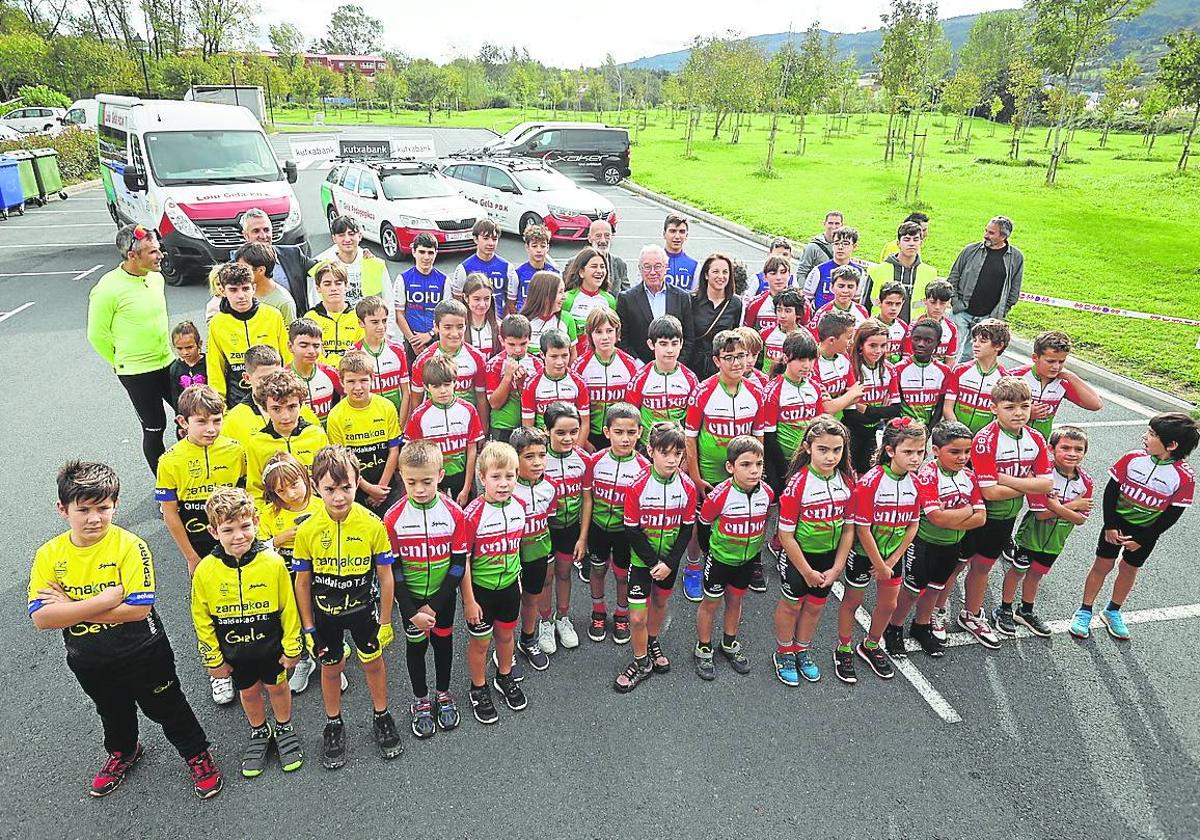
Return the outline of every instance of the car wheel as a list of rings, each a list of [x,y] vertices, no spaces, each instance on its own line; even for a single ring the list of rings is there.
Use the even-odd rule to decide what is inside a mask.
[[[393,226],[389,223],[382,223],[380,234],[380,242],[385,257],[391,261],[399,261],[402,255],[398,240],[398,237]]]
[[[334,220],[340,216],[333,204],[330,204],[327,210],[327,220],[331,234]]]
[[[186,274],[183,272],[182,267],[177,264],[171,252],[164,249],[160,267],[160,273],[162,274],[167,285],[174,287],[183,286],[187,280]]]
[[[612,187],[614,187],[621,182],[622,175],[620,169],[614,166],[608,166],[600,176],[600,180]]]
[[[530,225],[540,225],[544,224],[544,220],[535,213],[530,212],[522,216],[519,225],[519,231],[522,236]]]

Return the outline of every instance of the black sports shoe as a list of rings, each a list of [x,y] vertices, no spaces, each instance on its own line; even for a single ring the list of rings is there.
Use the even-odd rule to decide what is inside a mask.
[[[613,685],[614,690],[623,694],[632,691],[638,684],[647,679],[654,673],[648,662],[645,668],[639,665],[635,658],[615,679]],[[626,683],[620,682],[623,677]]]
[[[481,687],[471,687],[469,695],[473,714],[477,721],[486,725],[495,724],[498,720],[498,714],[494,705],[489,688],[486,684]]]
[[[445,731],[449,731],[458,727],[461,721],[460,714],[455,700],[450,691],[436,693],[435,701],[436,713],[438,727]]]
[[[518,683],[525,679],[524,663],[517,657],[515,648],[519,648],[519,644],[514,641],[514,651],[511,662],[510,671],[513,677]],[[499,673],[498,652],[493,646],[492,653],[492,664]]]
[[[750,580],[748,586],[751,591],[762,593],[767,591],[767,588],[761,556],[757,556],[751,560]]]
[[[857,678],[856,671],[853,659],[853,653],[850,651],[843,651],[835,648],[833,653],[834,671],[838,679],[847,684],[853,684],[857,683]]]
[[[706,649],[701,648],[698,644],[694,650],[693,655],[697,675],[703,680],[708,681],[712,681],[716,679],[716,674],[714,665],[713,652],[711,646]]]
[[[1023,625],[1038,637],[1047,638],[1051,636],[1051,630],[1047,624],[1031,610],[1017,609],[1014,614],[1015,622]]]
[[[631,636],[630,621],[628,613],[622,614],[615,614],[613,618],[612,637],[615,644],[620,645],[627,644],[630,640]]]
[[[938,658],[943,657],[945,652],[945,644],[935,637],[931,626],[914,623],[909,627],[909,634],[921,647],[924,652],[931,657]]]
[[[517,649],[523,655],[530,667],[537,671],[543,671],[547,669],[549,665],[549,657],[541,649],[536,635],[528,641],[520,638],[517,641]]]
[[[322,762],[324,767],[331,770],[343,767],[345,763],[346,749],[345,743],[344,724],[341,719],[327,721],[323,733]]]
[[[382,757],[386,760],[391,760],[400,756],[403,751],[403,744],[392,715],[389,711],[382,714],[374,714],[373,719],[373,734]]]
[[[419,739],[425,739],[431,737],[436,733],[437,729],[433,713],[433,704],[429,698],[425,697],[414,700],[410,706],[411,728],[414,735]]]
[[[579,579],[582,583],[586,584],[590,582],[590,555],[585,555],[583,561],[572,561]]]
[[[604,641],[607,636],[607,613],[593,610],[590,619],[588,629],[588,636],[591,641],[599,643]],[[626,624],[628,627],[628,621],[626,618]]]
[[[894,659],[902,659],[907,658],[907,653],[905,647],[903,628],[889,625],[884,629],[883,640],[888,655]]]
[[[1014,619],[1014,611],[1010,608],[999,606],[992,611],[993,625],[996,632],[1003,636],[1012,637],[1016,635],[1016,625]]]
[[[497,674],[493,681],[493,687],[500,693],[509,709],[513,711],[520,711],[525,709],[527,705],[527,698],[511,674]]]
[[[855,648],[855,653],[866,662],[875,674],[884,680],[893,678],[895,672],[890,659],[885,649],[878,645],[872,648],[866,647],[865,642],[860,642]]]
[[[743,675],[749,674],[751,669],[750,663],[744,653],[743,647],[740,640],[735,639],[731,647],[726,647],[723,642],[718,647],[721,653],[736,673]]]

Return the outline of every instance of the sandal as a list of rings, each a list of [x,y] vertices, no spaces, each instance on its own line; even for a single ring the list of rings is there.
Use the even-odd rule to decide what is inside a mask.
[[[652,669],[644,669],[634,660],[615,679],[613,685],[614,690],[622,694],[630,692],[641,682],[648,678],[652,674]]]
[[[648,642],[647,652],[652,663],[652,668],[655,673],[666,673],[670,671],[670,662],[663,652],[658,638]]]

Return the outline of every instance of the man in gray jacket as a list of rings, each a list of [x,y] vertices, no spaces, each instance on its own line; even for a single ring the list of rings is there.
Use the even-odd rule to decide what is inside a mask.
[[[613,230],[609,222],[602,220],[597,220],[590,223],[587,239],[589,245],[599,251],[606,261],[610,283],[610,293],[615,297],[619,296],[622,291],[629,287],[626,262],[610,252]]]
[[[983,241],[967,245],[956,258],[947,278],[953,289],[952,306],[952,317],[959,329],[960,360],[965,361],[972,359],[971,330],[976,323],[987,318],[1006,319],[1008,313],[1018,301],[1022,285],[1024,260],[1022,252],[1009,242],[1014,223],[1006,216],[996,216],[990,220],[985,229]]]
[[[805,279],[814,267],[833,258],[832,244],[832,233],[844,226],[844,215],[839,211],[834,210],[828,212],[825,216],[823,233],[813,237],[809,243],[805,246],[798,260],[794,276],[799,284],[803,285]]]

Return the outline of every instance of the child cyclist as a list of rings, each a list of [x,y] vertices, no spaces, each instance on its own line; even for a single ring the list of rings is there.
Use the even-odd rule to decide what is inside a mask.
[[[1121,560],[1109,603],[1099,616],[1110,634],[1120,641],[1131,637],[1121,612],[1139,573],[1162,534],[1175,524],[1194,498],[1195,476],[1185,459],[1195,450],[1200,439],[1200,426],[1186,414],[1174,412],[1155,415],[1142,439],[1142,449],[1127,453],[1111,468],[1103,499],[1103,530],[1097,545],[1096,556],[1085,580],[1081,607],[1076,613],[1068,632],[1082,639],[1089,637],[1094,601],[1117,560]]]
[[[196,795],[205,800],[220,793],[223,781],[209,750],[208,740],[182,691],[170,645],[157,612],[153,560],[145,541],[112,523],[120,491],[118,475],[104,463],[68,461],[58,473],[56,509],[70,529],[42,545],[35,554],[28,587],[28,614],[37,630],[62,630],[68,665],[82,689],[94,703],[101,722],[107,759],[90,784],[89,795],[100,798],[113,792],[145,752],[138,736],[138,710],[163,727],[164,735],[188,765]]]
[[[1033,340],[1032,363],[1013,369],[1011,374],[1022,379],[1030,386],[1033,400],[1030,426],[1048,439],[1058,410],[1064,400],[1069,401],[1088,411],[1100,411],[1103,407],[1103,401],[1099,394],[1078,375],[1065,367],[1072,345],[1070,337],[1061,331],[1048,331],[1040,334]]]
[[[909,332],[909,323],[900,317],[907,301],[907,291],[901,283],[892,280],[881,287],[880,292],[878,321],[888,329],[888,345],[886,359],[893,364],[898,364],[902,359]]]
[[[787,337],[803,329],[804,299],[796,289],[786,289],[777,295],[774,303],[775,323],[761,333],[764,349],[762,363],[762,371],[770,376],[775,364],[783,359],[782,347]]]
[[[468,310],[466,338],[467,343],[479,352],[485,360],[491,358],[497,350],[499,342],[496,303],[491,280],[482,274],[473,273],[468,276],[463,288],[463,298]]]
[[[411,398],[409,369],[407,353],[402,344],[392,341],[388,338],[389,314],[386,302],[380,296],[372,295],[361,299],[354,309],[364,332],[363,338],[355,344],[354,348],[366,352],[371,362],[372,370],[371,391],[387,400],[394,406],[400,428],[404,427],[410,410]]]
[[[846,394],[851,395],[850,405],[861,397],[863,388],[855,377],[852,364],[847,352],[855,332],[856,322],[849,314],[842,312],[831,312],[825,314],[819,321],[814,333],[818,346],[819,353],[811,375],[814,380],[822,386],[830,398],[838,398]]]
[[[324,504],[322,509],[300,525],[295,538],[294,559],[297,571],[295,589],[307,646],[311,655],[321,663],[321,686],[327,720],[323,734],[323,766],[332,770],[345,765],[346,747],[340,686],[344,663],[344,636],[349,631],[365,674],[373,712],[373,736],[384,760],[400,756],[403,746],[388,706],[388,689],[382,649],[394,639],[391,621],[394,594],[393,557],[385,528],[377,516],[354,502],[360,470],[356,457],[343,446],[326,446],[317,453],[312,469],[313,483]]]
[[[354,309],[348,301],[349,277],[344,266],[336,261],[321,263],[313,269],[313,276],[320,303],[305,313],[305,318],[317,324],[322,333],[322,361],[335,368],[342,355],[365,335]]]
[[[206,358],[203,348],[203,341],[198,329],[191,320],[183,320],[172,328],[170,335],[172,345],[176,358],[172,361],[168,370],[170,405],[178,411],[178,400],[184,390],[193,385],[207,383],[206,372]],[[182,439],[184,431],[177,428],[178,439]]]
[[[948,420],[959,420],[975,434],[994,419],[991,390],[1001,377],[1009,375],[999,363],[999,357],[1007,347],[1011,336],[1007,323],[997,319],[985,319],[975,324],[971,330],[973,361],[961,363],[954,367],[947,381],[943,415]]]
[[[950,368],[933,357],[942,335],[940,324],[928,318],[921,318],[911,326],[909,340],[911,355],[895,367],[902,414],[930,425],[934,418],[942,418],[946,386],[951,374]]]
[[[547,271],[539,271],[533,275],[528,288],[528,295],[519,312],[530,320],[531,332],[530,350],[535,354],[541,354],[540,338],[543,332],[554,330],[561,332],[568,336],[573,358],[578,336],[578,331],[573,318],[563,313],[562,309],[565,296],[565,287],[563,279],[558,273]]]
[[[488,421],[489,411],[486,393],[485,372],[486,363],[484,357],[473,347],[464,341],[468,311],[462,303],[456,300],[443,300],[434,309],[434,322],[438,337],[414,361],[412,367],[412,388],[415,404],[425,399],[425,385],[423,375],[425,364],[434,357],[446,357],[452,362],[455,371],[454,391],[457,396],[475,406],[485,428]]]
[[[614,680],[614,689],[619,693],[628,693],[653,673],[667,673],[671,663],[663,652],[658,638],[679,567],[694,527],[697,505],[696,485],[679,469],[685,454],[685,435],[676,424],[659,423],[651,431],[648,450],[651,463],[634,484],[625,498],[623,520],[631,551],[628,595],[630,604],[633,660]]]
[[[544,588],[540,603],[541,626],[539,637],[556,634],[563,647],[571,650],[579,645],[579,638],[569,614],[572,564],[577,560],[581,562],[586,555],[592,512],[592,498],[587,485],[589,455],[578,443],[583,433],[583,422],[578,408],[570,402],[554,402],[545,410],[544,425],[549,437],[545,474],[556,485],[558,496],[555,512],[548,518],[554,559],[555,583],[553,595],[558,610],[552,613],[552,595],[550,587]],[[553,631],[547,631],[546,626],[553,615]]]
[[[553,402],[566,401],[574,404],[585,424],[589,423],[590,397],[583,379],[569,368],[573,349],[566,334],[555,329],[542,332],[540,339],[541,353],[544,364],[543,370],[528,381],[521,394],[521,419],[523,425],[545,427],[545,411]]]
[[[279,311],[258,301],[254,296],[254,279],[249,267],[236,263],[228,263],[218,268],[216,276],[219,291],[223,299],[218,313],[209,324],[209,345],[206,361],[207,383],[225,398],[227,406],[231,408],[246,398],[248,390],[244,377],[244,356],[250,346],[265,344],[275,347],[286,359],[288,355],[285,326]]]
[[[191,613],[202,662],[211,676],[232,679],[251,730],[241,761],[241,774],[249,779],[262,774],[274,743],[284,773],[296,770],[303,765],[303,751],[291,721],[292,701],[285,670],[297,664],[302,647],[299,616],[290,576],[282,558],[255,537],[259,519],[252,499],[242,488],[222,487],[215,490],[206,503],[208,529],[217,544],[201,561],[192,578]],[[262,694],[265,689],[275,722],[268,721]]]
[[[653,353],[654,361],[642,367],[631,381],[626,392],[625,401],[641,411],[642,445],[647,444],[650,430],[656,422],[675,422],[682,425],[692,395],[699,383],[694,373],[679,362],[683,339],[682,325],[675,316],[665,315],[652,320],[647,331],[647,341]]]
[[[764,346],[762,335],[752,328],[742,325],[733,330],[741,337],[746,349],[748,360],[746,371],[744,377],[746,381],[756,384],[764,390],[769,382],[769,375],[758,367],[758,362],[762,357]]]
[[[787,686],[799,686],[800,677],[814,683],[822,676],[810,653],[813,636],[834,581],[842,574],[854,539],[854,528],[845,526],[854,480],[849,461],[849,436],[844,425],[824,414],[809,424],[793,460],[787,485],[780,499],[778,533],[784,550],[778,560],[781,594],[773,617],[777,645],[773,660],[777,678]]]
[[[851,363],[855,380],[863,387],[861,398],[850,408],[842,412],[842,420],[850,433],[851,447],[851,463],[857,473],[864,474],[871,468],[876,450],[876,436],[882,424],[900,415],[899,383],[892,365],[885,358],[889,339],[886,327],[877,320],[867,319],[855,332],[851,355]]]
[[[871,316],[866,308],[858,302],[860,285],[863,281],[863,274],[856,266],[846,265],[835,268],[831,273],[833,298],[822,306],[816,309],[809,323],[809,329],[815,333],[822,318],[830,312],[839,312],[853,319],[855,327]]]
[[[412,732],[419,740],[433,736],[439,728],[448,731],[459,726],[460,716],[450,688],[453,653],[453,631],[457,593],[465,572],[469,536],[464,513],[454,502],[437,491],[442,478],[443,455],[437,446],[429,441],[410,441],[400,453],[399,472],[407,494],[383,516],[395,561],[392,566],[396,603],[403,621],[406,640],[406,662],[414,697],[410,708]],[[425,656],[431,645],[433,649],[436,695],[430,699]]]
[[[769,509],[774,500],[774,493],[763,481],[764,456],[762,443],[752,436],[742,435],[730,441],[726,454],[726,469],[731,477],[718,485],[705,499],[700,510],[697,527],[700,545],[706,556],[703,577],[704,599],[697,612],[697,643],[694,655],[698,675],[705,680],[715,679],[712,636],[717,607],[724,600],[723,632],[719,649],[734,671],[740,674],[749,674],[750,666],[737,635],[741,619],[743,598],[750,582],[752,561],[759,556],[765,534]]]
[[[285,451],[293,455],[302,464],[310,469],[317,452],[329,442],[321,424],[307,421],[301,408],[302,401],[306,392],[304,384],[294,372],[282,370],[268,374],[258,381],[254,389],[254,401],[263,407],[269,421],[261,430],[251,435],[247,445],[247,489],[255,500],[262,498],[262,478],[267,460],[276,452]]]
[[[926,316],[940,325],[941,329],[940,341],[934,355],[943,364],[954,365],[959,356],[961,336],[954,321],[946,316],[950,309],[953,296],[953,288],[950,283],[944,280],[936,280],[926,284],[924,305]]]
[[[305,403],[321,422],[322,428],[326,424],[329,413],[342,397],[343,389],[337,370],[321,361],[323,354],[323,335],[319,326],[309,318],[300,318],[288,325],[288,348],[292,355],[291,369],[305,384],[307,391]]]
[[[855,525],[856,542],[845,568],[846,589],[838,611],[838,645],[834,652],[835,673],[841,681],[853,684],[857,679],[852,662],[851,645],[856,611],[862,603],[871,579],[876,581],[876,599],[867,636],[853,650],[880,678],[889,679],[895,675],[889,652],[903,655],[903,638],[892,631],[886,652],[883,643],[896,604],[907,556],[918,529],[920,508],[913,476],[924,458],[927,434],[924,424],[909,418],[894,418],[885,425],[881,444],[874,460],[876,465],[861,478],[854,489],[849,518]]]
[[[777,497],[781,494],[788,467],[799,447],[809,423],[821,414],[833,412],[827,405],[828,398],[821,386],[810,378],[818,353],[817,346],[806,330],[788,336],[783,346],[779,374],[772,379],[764,394],[764,435],[765,479]]]
[[[753,328],[760,333],[770,330],[776,324],[775,297],[791,285],[790,263],[786,257],[778,256],[769,256],[764,264],[763,275],[766,288],[750,299],[746,305],[743,317],[743,324]],[[810,319],[807,300],[802,297],[803,301],[799,318],[800,323],[807,324]]]
[[[332,410],[327,421],[327,433],[331,444],[345,445],[356,457],[360,465],[360,474],[356,497],[357,502],[381,513],[386,511],[401,495],[400,484],[395,478],[401,433],[395,406],[386,399],[372,391],[374,369],[369,353],[352,348],[344,354],[339,363],[339,373],[347,397]]]
[[[483,439],[483,427],[474,406],[455,395],[453,362],[445,356],[432,356],[424,364],[422,375],[429,398],[415,409],[410,418],[404,434],[408,440],[428,440],[438,446],[443,455],[441,489],[461,506],[465,506],[472,495],[474,468],[478,445]]]
[[[592,310],[586,318],[584,330],[591,348],[577,358],[571,369],[583,380],[588,393],[590,408],[589,448],[593,452],[598,452],[609,444],[604,432],[607,407],[623,399],[630,383],[638,371],[639,364],[632,356],[617,348],[621,325],[613,309],[600,307]]]
[[[529,352],[531,329],[528,319],[521,315],[509,315],[500,323],[501,351],[487,362],[485,370],[487,397],[490,408],[490,438],[507,442],[513,431],[521,425],[521,395],[525,385],[544,369],[541,361]]]
[[[517,648],[534,670],[543,671],[549,667],[549,654],[557,651],[551,622],[540,622],[538,606],[554,561],[548,518],[557,511],[558,491],[556,485],[545,476],[548,436],[544,430],[524,426],[514,430],[508,442],[516,451],[518,459],[518,474],[513,494],[525,507],[525,526],[520,547],[521,573],[521,625]]]
[[[591,558],[589,579],[593,606],[587,635],[594,642],[603,642],[607,635],[606,576],[610,561],[616,583],[616,601],[612,630],[614,642],[619,645],[628,643],[630,636],[628,586],[630,547],[624,533],[623,520],[625,496],[651,462],[634,450],[641,435],[641,418],[637,410],[629,403],[619,402],[608,406],[602,432],[611,445],[591,456],[585,483],[585,494],[590,494],[592,503],[588,542]]]

